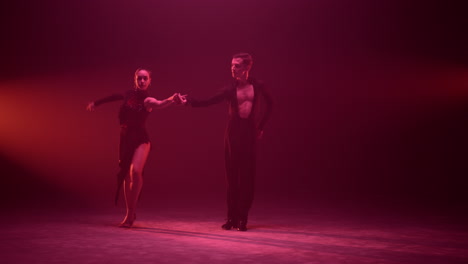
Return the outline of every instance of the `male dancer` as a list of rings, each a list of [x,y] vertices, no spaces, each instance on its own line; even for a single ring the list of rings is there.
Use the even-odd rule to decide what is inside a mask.
[[[229,120],[225,138],[225,165],[227,180],[227,222],[221,226],[224,230],[229,230],[236,227],[238,231],[247,231],[248,212],[251,207],[254,195],[255,166],[256,152],[255,150],[256,140],[262,138],[264,125],[270,116],[272,107],[272,100],[270,96],[266,91],[263,83],[254,79],[248,75],[253,63],[251,55],[247,53],[239,53],[232,56],[231,69],[233,81],[226,86],[220,93],[206,100],[196,100],[191,97],[186,97],[180,95],[176,96],[175,100],[193,107],[202,107],[212,105],[226,100],[229,104]],[[264,114],[261,113],[261,106],[265,107]]]

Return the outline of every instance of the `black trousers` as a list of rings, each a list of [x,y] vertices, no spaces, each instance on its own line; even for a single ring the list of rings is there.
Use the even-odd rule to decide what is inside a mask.
[[[246,221],[254,198],[254,190],[256,166],[256,130],[254,121],[250,119],[234,118],[229,121],[226,132],[225,143],[225,165],[227,181],[227,195],[228,219],[241,220]]]

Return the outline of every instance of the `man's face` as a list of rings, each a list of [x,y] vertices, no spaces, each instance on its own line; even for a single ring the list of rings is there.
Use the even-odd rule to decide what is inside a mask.
[[[245,76],[249,69],[249,68],[247,65],[243,64],[243,59],[241,58],[233,58],[231,64],[231,69],[232,77],[236,79],[240,78],[244,76]]]
[[[141,70],[136,74],[135,79],[135,84],[137,87],[138,88],[142,90],[147,90],[147,89],[151,82],[151,79],[148,72],[145,70]]]

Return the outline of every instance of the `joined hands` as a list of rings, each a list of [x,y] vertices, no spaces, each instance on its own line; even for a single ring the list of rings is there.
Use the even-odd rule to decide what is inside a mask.
[[[183,104],[183,105],[187,104],[187,94],[183,95],[179,93],[175,93],[173,96],[173,101],[177,104]]]

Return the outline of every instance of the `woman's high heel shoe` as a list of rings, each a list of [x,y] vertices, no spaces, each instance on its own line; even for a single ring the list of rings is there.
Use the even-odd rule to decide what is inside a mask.
[[[127,217],[121,224],[120,222],[119,227],[126,228],[131,228],[133,225],[133,223],[136,219],[136,213],[135,215],[134,213],[132,221],[131,219],[130,221]]]

